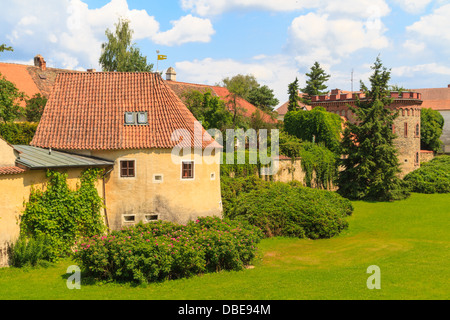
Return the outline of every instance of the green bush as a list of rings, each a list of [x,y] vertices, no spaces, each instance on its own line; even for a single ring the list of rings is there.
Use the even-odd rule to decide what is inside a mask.
[[[297,182],[293,183],[269,182],[254,178],[248,179],[240,178],[233,181],[224,180],[222,187],[222,191],[224,214],[227,218],[245,221],[260,228],[266,237],[277,236],[285,236],[316,239],[321,238],[329,238],[338,234],[348,226],[345,217],[352,214],[353,210],[351,202],[334,192],[304,187]]]
[[[103,236],[99,235],[82,239],[76,246],[75,258],[89,275],[101,279],[125,281],[132,281],[143,283],[188,277],[202,273],[223,270],[240,270],[254,258],[257,250],[256,246],[261,237],[260,230],[246,223],[226,220],[222,220],[216,217],[205,217],[192,221],[185,225],[161,221],[145,224],[141,223],[135,226]]]
[[[429,162],[421,164],[421,167],[410,173],[405,176],[404,179],[410,191],[420,193],[450,193],[450,156],[443,155],[435,158]]]
[[[42,260],[48,260],[48,255],[46,251],[47,239],[43,236],[27,238],[22,236],[14,243],[10,244],[8,250],[9,260],[9,264],[14,267],[23,267],[30,266],[34,267]]]
[[[15,145],[13,144],[22,145],[29,145],[29,144],[33,138],[37,128],[38,124],[34,123],[22,122],[24,123],[0,123],[0,136],[9,143]]]

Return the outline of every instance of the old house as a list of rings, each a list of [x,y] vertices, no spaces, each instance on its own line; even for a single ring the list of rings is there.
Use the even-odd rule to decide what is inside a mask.
[[[85,73],[64,73],[59,75],[31,145],[43,148],[49,148],[114,161],[114,167],[106,176],[105,190],[106,213],[111,229],[117,229],[123,226],[141,221],[145,222],[160,219],[184,223],[197,216],[214,215],[221,215],[220,176],[220,145],[214,142],[172,90],[168,87],[158,73],[142,73],[89,72]],[[188,154],[173,152],[179,146],[188,149]],[[202,152],[209,146],[215,147],[211,152]],[[177,134],[181,130],[182,140]]]
[[[157,73],[131,73],[76,72],[59,74],[34,137],[30,146],[12,146],[2,141],[0,177],[0,188],[9,192],[3,192],[0,202],[2,223],[0,224],[3,248],[6,242],[14,240],[19,231],[18,220],[23,207],[23,201],[27,199],[32,185],[45,187],[45,169],[50,168],[68,170],[69,178],[75,184],[81,169],[88,166],[105,168],[102,181],[98,181],[98,189],[105,202],[104,216],[109,228],[113,230],[142,221],[166,220],[182,223],[199,216],[221,216],[220,169],[220,157],[221,147],[205,131],[174,92],[169,88]],[[44,164],[39,165],[39,158],[45,159]],[[52,165],[49,156],[57,161]],[[70,161],[75,162],[70,166],[66,164]]]

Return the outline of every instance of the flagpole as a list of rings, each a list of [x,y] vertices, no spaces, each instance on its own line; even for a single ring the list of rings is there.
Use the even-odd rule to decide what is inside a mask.
[[[159,50],[156,50],[157,56],[157,68],[156,72],[158,73],[158,67],[159,57],[158,56],[160,52]]]

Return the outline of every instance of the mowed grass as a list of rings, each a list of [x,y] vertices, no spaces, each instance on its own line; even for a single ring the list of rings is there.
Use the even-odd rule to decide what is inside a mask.
[[[188,279],[176,280],[142,286],[115,283],[91,284],[83,282],[80,290],[69,290],[66,286],[66,270],[74,261],[64,261],[52,267],[35,269],[0,269],[0,299],[121,299],[230,300],[352,299],[450,299],[450,263],[450,194],[431,195],[413,194],[410,199],[389,203],[354,202],[355,210],[353,216],[348,218],[350,228],[339,236],[332,239],[320,240],[306,240],[283,238],[264,239],[260,245],[260,259],[256,261],[253,268],[238,272],[223,272],[198,276]],[[369,275],[366,268],[375,264],[381,269],[381,289],[368,290],[366,283]]]

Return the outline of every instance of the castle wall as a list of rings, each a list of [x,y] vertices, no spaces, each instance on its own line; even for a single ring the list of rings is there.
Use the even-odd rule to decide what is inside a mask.
[[[401,172],[400,177],[404,176],[408,173],[416,169],[420,166],[420,110],[422,102],[420,93],[410,92],[405,92],[401,94],[397,92],[392,92],[391,97],[395,100],[389,107],[393,110],[398,110],[398,116],[394,121],[392,130],[397,136],[394,143],[398,151],[398,159],[400,164]],[[344,93],[340,90],[336,89],[331,91],[331,95],[318,96],[312,97],[312,107],[322,106],[328,111],[344,117],[349,121],[355,123],[355,117],[349,108],[349,105],[355,106],[356,99],[366,99],[362,93]]]

